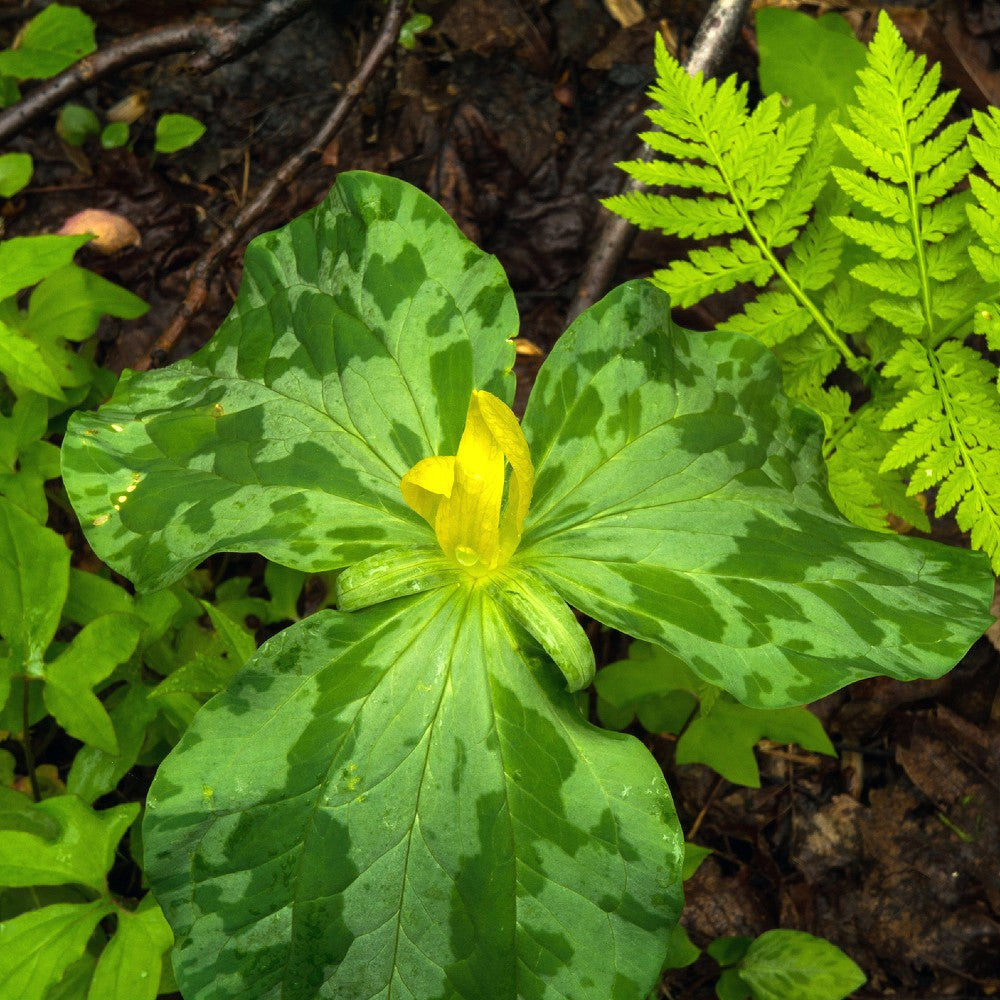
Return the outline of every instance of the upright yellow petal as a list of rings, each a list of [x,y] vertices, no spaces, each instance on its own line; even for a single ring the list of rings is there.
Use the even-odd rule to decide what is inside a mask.
[[[535,478],[527,443],[513,413],[502,401],[487,392],[474,391],[456,457],[435,456],[418,462],[402,479],[401,488],[405,501],[433,527],[443,553],[475,577],[483,576],[507,562],[519,544]],[[507,464],[512,469],[507,488],[507,503],[503,504]]]

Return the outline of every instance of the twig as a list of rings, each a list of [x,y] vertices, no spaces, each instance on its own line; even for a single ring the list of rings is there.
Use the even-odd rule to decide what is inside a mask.
[[[635,234],[634,228],[631,223],[602,209],[606,218],[595,246],[589,257],[575,295],[569,306],[566,319],[567,324],[600,298],[609,285]],[[698,31],[684,66],[690,75],[701,71],[706,78],[714,74],[734,41],[750,4],[750,0],[714,0]],[[645,186],[630,176],[623,184],[622,193],[643,190]],[[649,160],[653,151],[643,143],[635,158]]]
[[[234,248],[252,225],[261,217],[277,197],[286,192],[288,185],[311,161],[319,156],[342,126],[352,108],[383,61],[395,44],[406,8],[406,0],[391,0],[375,41],[355,74],[349,82],[323,125],[304,147],[287,159],[237,214],[204,255],[191,267],[187,294],[166,328],[154,343],[147,356],[140,359],[134,368],[141,371],[162,363],[193,317],[206,301],[210,282],[221,262]]]
[[[25,97],[0,113],[0,144],[8,141],[33,120],[60,105],[70,97],[100,80],[134,64],[185,51],[196,52],[187,65],[195,72],[205,73],[256,48],[312,5],[315,0],[268,0],[258,10],[244,18],[221,26],[210,20],[198,20],[187,24],[163,26],[126,37],[85,58],[39,86]]]

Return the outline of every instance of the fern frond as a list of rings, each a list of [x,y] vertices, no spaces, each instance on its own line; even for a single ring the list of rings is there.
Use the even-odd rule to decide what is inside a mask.
[[[666,185],[696,189],[708,194],[723,194],[727,188],[726,183],[717,169],[711,166],[696,163],[659,160],[645,161],[621,161],[615,165],[644,184],[655,187]]]
[[[787,273],[805,291],[820,291],[826,288],[833,279],[841,263],[843,246],[842,234],[834,224],[824,204],[793,244],[786,262]]]
[[[870,307],[873,313],[904,333],[908,336],[914,337],[919,336],[924,329],[926,321],[924,314],[919,303],[912,299],[888,299],[880,298],[872,301]]]
[[[875,213],[899,223],[908,222],[911,214],[906,192],[888,183],[847,168],[833,167],[832,172],[843,191],[855,201]]]
[[[940,127],[953,106],[957,92],[937,93],[941,68],[910,52],[884,11],[868,51],[866,67],[860,72],[856,106],[846,109],[853,128],[836,127],[840,138],[873,177],[856,170],[832,168],[838,184],[861,209],[860,218],[834,220],[847,236],[877,257],[851,269],[852,277],[883,292],[872,304],[872,311],[906,337],[925,337],[930,344],[949,334],[940,332],[941,321],[954,318],[957,295],[967,292],[972,268],[967,249],[963,211],[967,195],[950,194],[966,178],[974,154],[963,143],[971,123],[962,121]],[[869,219],[865,213],[875,213],[880,219]]]
[[[824,190],[836,150],[836,137],[832,126],[835,115],[831,115],[817,128],[811,144],[793,172],[781,197],[770,201],[755,212],[752,219],[763,242],[770,247],[784,247],[794,240],[806,224],[810,214]]]
[[[963,148],[953,153],[946,159],[922,175],[917,170],[916,199],[920,205],[930,205],[953,189],[960,182],[965,179],[973,162],[970,150]],[[967,132],[971,123],[961,122]]]
[[[765,285],[773,272],[757,246],[744,240],[733,240],[729,247],[721,246],[692,250],[687,260],[674,260],[667,268],[656,271],[652,277],[653,283],[668,292],[677,306],[686,307],[693,305],[709,295],[730,290],[738,284],[750,281],[759,286]]]
[[[830,493],[841,512],[853,522],[873,530],[889,531],[891,516],[924,531],[931,530],[925,510],[918,499],[908,494],[906,483],[897,470],[882,470],[881,464],[894,436],[880,427],[885,410],[877,401],[872,401],[854,414],[844,414],[839,422],[831,427],[828,436],[836,442],[827,462]]]
[[[603,200],[605,206],[644,230],[658,230],[684,237],[702,238],[739,232],[745,227],[737,209],[729,200],[721,198],[688,198],[676,195],[666,196],[647,192],[637,191],[616,195]]]
[[[751,335],[769,347],[802,333],[812,321],[808,312],[790,293],[778,291],[768,291],[746,305],[743,311],[732,316],[719,327]]]
[[[973,111],[973,121],[980,136],[969,136],[968,147],[975,161],[987,177],[970,176],[970,189],[977,204],[967,206],[968,220],[983,246],[970,246],[969,253],[975,267],[984,281],[994,286],[1000,283],[1000,109],[991,107],[987,113]]]
[[[920,275],[916,266],[909,261],[893,261],[877,260],[858,265],[851,270],[851,275],[860,281],[884,292],[889,292],[906,297],[917,296],[921,289]]]
[[[988,552],[995,569],[1000,568],[1000,396],[996,391],[997,369],[992,363],[958,341],[949,340],[932,350],[915,340],[907,340],[885,366],[882,373],[895,380],[901,397],[883,418],[882,429],[901,432],[883,458],[882,471],[907,470],[911,495],[936,486],[935,512],[939,517],[954,510],[959,527],[970,533],[973,546]]]
[[[823,385],[828,376],[837,368],[842,359],[838,351],[826,338],[816,325],[810,325],[803,333],[775,345],[773,349],[781,364],[783,387],[793,399],[804,399],[809,392]]]
[[[831,218],[832,223],[842,232],[858,243],[868,247],[883,258],[908,260],[912,258],[916,251],[911,230],[903,225],[865,221],[845,216]]]

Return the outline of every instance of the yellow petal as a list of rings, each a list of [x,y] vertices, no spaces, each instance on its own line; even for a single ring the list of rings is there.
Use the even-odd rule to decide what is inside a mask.
[[[455,457],[433,456],[422,460],[412,467],[401,480],[400,486],[405,502],[434,528],[438,508],[442,499],[450,496],[453,488]]]
[[[433,527],[443,552],[476,577],[508,561],[519,543],[532,492],[534,473],[527,444],[515,416],[502,401],[488,393],[475,390],[470,400],[465,428],[455,457],[437,456],[420,461],[402,478],[401,487],[405,501]],[[505,508],[503,504],[506,465],[512,466]]]

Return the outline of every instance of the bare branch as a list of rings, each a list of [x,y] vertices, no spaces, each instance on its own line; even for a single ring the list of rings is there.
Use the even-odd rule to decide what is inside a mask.
[[[635,235],[635,229],[626,219],[601,209],[605,219],[601,232],[586,264],[576,292],[567,312],[566,320],[567,324],[603,296]],[[734,41],[750,4],[750,0],[715,0],[698,31],[684,66],[691,76],[700,71],[707,77],[715,73]],[[630,176],[620,188],[623,193],[643,190],[645,186]],[[633,158],[649,160],[653,151],[643,143]]]
[[[168,325],[149,351],[135,366],[136,370],[146,370],[165,361],[167,355],[207,298],[209,284],[221,263],[274,201],[286,191],[289,184],[312,160],[317,159],[345,122],[349,113],[371,79],[395,44],[406,8],[406,0],[391,0],[376,38],[354,76],[348,83],[327,119],[306,145],[286,160],[236,215],[205,254],[191,267],[187,294]]]
[[[35,119],[59,106],[72,96],[102,79],[132,65],[180,52],[191,51],[196,53],[188,64],[195,72],[205,73],[254,49],[311,6],[314,0],[268,0],[258,10],[244,18],[221,26],[209,20],[198,20],[185,24],[164,26],[128,36],[86,57],[56,76],[44,82],[15,104],[0,112],[0,144],[8,141]]]

